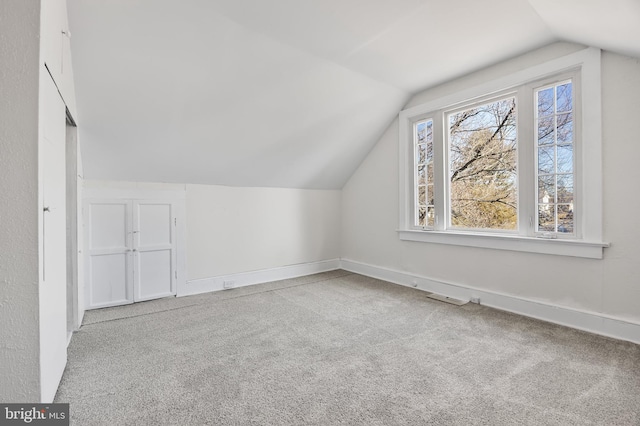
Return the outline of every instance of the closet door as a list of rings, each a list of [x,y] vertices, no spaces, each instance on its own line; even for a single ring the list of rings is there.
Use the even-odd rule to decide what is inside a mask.
[[[85,204],[85,247],[87,259],[85,274],[86,282],[88,286],[86,307],[89,309],[133,303],[133,273],[131,241],[131,220],[132,202],[127,200],[87,200]]]
[[[173,203],[169,201],[133,201],[133,258],[134,280],[134,301],[140,301],[176,295],[176,247],[175,224],[175,208]]]
[[[40,400],[44,402],[53,401],[67,358],[66,296],[67,292],[66,196],[65,167],[65,105],[53,81],[47,76],[41,76],[40,135],[38,146],[41,204],[41,233],[39,237],[41,252],[39,295],[34,301],[39,308],[39,343],[40,365]],[[20,253],[6,253],[19,259]],[[13,155],[3,149],[1,155]],[[0,305],[5,305],[6,301],[3,296]],[[13,327],[9,322],[1,327]],[[0,351],[4,353],[5,342],[1,342],[3,347]],[[4,280],[0,279],[0,286],[4,285]],[[3,226],[10,225],[3,222]]]

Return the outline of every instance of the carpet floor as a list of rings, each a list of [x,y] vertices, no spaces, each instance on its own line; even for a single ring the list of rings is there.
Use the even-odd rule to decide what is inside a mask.
[[[82,328],[72,337],[68,362],[55,402],[69,402],[73,425],[576,425],[640,425],[640,346],[562,327],[473,304],[457,306],[429,299],[425,292],[342,271],[332,272],[196,296],[164,299],[121,307],[87,311]]]

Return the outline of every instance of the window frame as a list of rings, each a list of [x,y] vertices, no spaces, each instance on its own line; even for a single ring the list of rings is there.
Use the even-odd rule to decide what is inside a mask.
[[[426,117],[427,118],[421,117],[413,121],[412,126],[412,137],[415,138],[417,134],[417,128],[418,124],[424,122],[426,123],[431,122],[432,130],[432,161],[434,170],[433,173],[435,180],[435,164],[434,160],[435,156],[434,148],[435,150],[435,142],[434,138],[435,130],[435,123],[432,118]],[[417,176],[417,171],[419,167],[419,163],[413,160],[412,166],[413,199],[414,206],[418,204],[416,200],[418,192],[419,182],[416,181],[415,176]],[[428,198],[428,188],[429,184],[428,177],[428,163],[425,163],[425,198]],[[411,214],[411,220],[413,224],[417,223],[418,219],[416,215],[418,208],[413,208]],[[416,156],[416,148],[415,139],[412,139],[412,155]],[[428,202],[424,205],[427,208],[426,215],[428,215]],[[434,181],[432,184],[435,192],[436,185]],[[436,198],[434,193],[434,199]]]
[[[589,48],[510,74],[489,82],[401,111],[399,115],[400,216],[398,233],[401,240],[415,241],[602,259],[603,248],[610,246],[602,240],[602,197],[601,74],[601,50],[594,48]],[[454,111],[506,97],[511,94],[516,95],[517,113],[518,226],[516,231],[482,230],[451,227],[447,212],[449,200],[448,157],[449,143],[446,116]],[[537,216],[537,147],[535,137],[535,89],[568,79],[572,79],[574,114],[574,213],[574,234],[536,232]],[[414,122],[433,119],[434,193],[436,219],[433,227],[418,227],[416,219],[415,170],[414,159]]]
[[[534,109],[533,123],[535,127],[538,116],[535,106],[535,93],[546,88],[554,87],[566,81],[571,81],[573,88],[572,94],[573,100],[573,141],[572,145],[573,153],[573,197],[574,213],[573,222],[574,232],[570,234],[555,233],[553,238],[580,240],[582,236],[581,224],[584,213],[580,204],[582,175],[582,161],[578,161],[582,152],[582,100],[581,90],[574,90],[581,87],[581,74],[578,69],[563,73],[525,85],[531,97],[531,104]],[[538,146],[534,136],[532,143],[533,160],[535,177],[534,178],[535,206],[534,210],[535,216],[533,223],[533,235],[544,238],[550,233],[538,230],[539,224],[538,208],[539,200],[537,189],[539,173],[538,166]],[[537,130],[533,128],[533,135],[537,135]]]

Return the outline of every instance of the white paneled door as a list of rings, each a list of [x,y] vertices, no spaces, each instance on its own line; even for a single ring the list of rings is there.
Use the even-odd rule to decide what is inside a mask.
[[[176,228],[175,207],[173,201],[121,200],[86,200],[85,205],[85,225],[86,239],[85,246],[87,251],[86,280],[88,284],[87,305],[89,309],[125,304],[169,296],[176,294]]]

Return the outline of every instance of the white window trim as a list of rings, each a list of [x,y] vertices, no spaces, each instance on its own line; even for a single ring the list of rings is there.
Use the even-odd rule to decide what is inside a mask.
[[[588,48],[520,71],[474,87],[401,111],[399,115],[399,186],[400,201],[398,237],[403,240],[518,251],[602,259],[603,247],[610,247],[603,239],[602,184],[601,72],[601,50],[596,48]],[[413,124],[418,117],[426,118],[429,113],[448,108],[457,104],[498,93],[568,71],[580,68],[581,132],[580,168],[584,171],[581,175],[579,208],[581,212],[589,212],[581,215],[582,222],[576,239],[548,239],[536,236],[475,232],[463,230],[417,230],[412,223],[414,202],[413,183]],[[437,147],[434,143],[434,156]]]
[[[573,203],[579,207],[577,213],[574,217],[574,232],[567,235],[556,233],[557,238],[566,238],[580,241],[582,238],[582,219],[584,216],[580,202],[582,194],[581,183],[583,164],[577,159],[582,157],[582,119],[581,108],[573,108],[574,135],[575,137],[573,145],[574,161],[573,167],[574,187],[574,196]],[[526,95],[532,97],[527,99],[529,103],[534,109],[533,120],[534,129],[537,116],[534,99],[535,99],[535,90],[545,87],[552,87],[558,84],[564,79],[572,81],[573,87],[578,87],[582,89],[581,79],[579,70],[564,74],[560,73],[547,81],[526,86]],[[538,149],[535,139],[532,141],[527,140],[526,142],[531,144],[528,156],[530,157],[524,158],[528,165],[533,165],[534,170],[537,170],[538,158]],[[543,236],[548,234],[543,231],[530,229],[530,236]],[[574,103],[581,103],[581,91],[573,91]],[[537,213],[539,202],[537,194],[532,199],[535,207],[533,211]],[[538,172],[531,174],[534,179],[532,186],[537,187],[537,182]],[[537,227],[538,218],[533,219],[534,228]],[[531,129],[527,129],[530,133],[537,134]],[[579,144],[575,141],[581,141]]]

